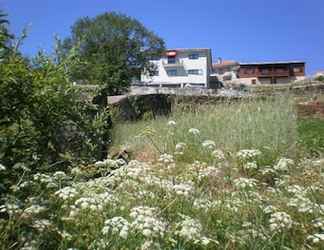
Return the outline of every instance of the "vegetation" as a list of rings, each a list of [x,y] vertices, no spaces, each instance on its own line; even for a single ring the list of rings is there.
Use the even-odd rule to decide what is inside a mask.
[[[201,139],[209,139],[215,141],[217,147],[229,151],[235,152],[241,149],[248,148],[252,148],[266,151],[269,158],[276,158],[280,155],[290,155],[296,152],[297,129],[293,98],[288,96],[284,96],[277,98],[268,98],[262,101],[250,100],[245,102],[231,103],[226,103],[215,105],[178,105],[169,117],[161,117],[157,119],[149,121],[141,121],[134,123],[127,123],[117,124],[113,133],[114,141],[114,145],[123,145],[136,152],[149,147],[150,140],[155,142],[148,151],[159,152],[166,152],[174,147],[176,143],[182,142],[191,144],[193,138],[187,135],[188,130],[193,127],[202,130]],[[168,128],[166,125],[168,119],[176,121],[178,129],[171,136],[162,136],[167,134]],[[187,161],[191,161],[194,159],[204,159],[204,155],[200,157],[197,153],[197,149],[192,147],[192,152],[186,156]]]
[[[298,122],[298,127],[299,141],[302,146],[309,152],[313,155],[317,156],[321,155],[324,151],[324,121],[320,119],[300,119]]]
[[[319,81],[324,82],[324,76],[323,75],[316,77],[316,79],[315,80]]]
[[[0,67],[0,163],[7,168],[6,174],[0,176],[1,183],[0,188],[1,200],[10,193],[10,186],[18,180],[21,174],[28,176],[38,172],[51,172],[60,169],[64,170],[69,165],[84,162],[93,162],[107,155],[106,146],[111,138],[109,133],[111,124],[109,112],[85,100],[81,92],[72,86],[70,79],[70,72],[66,70],[66,64],[72,65],[75,61],[72,54],[59,63],[55,63],[55,60],[45,54],[41,53],[31,60],[27,60],[17,53],[18,46],[12,46],[14,43],[13,38],[6,33],[2,33],[1,37],[6,37],[5,44],[1,45],[0,50],[7,52],[2,55]]]
[[[305,157],[304,151],[299,152],[296,142],[296,119],[290,97],[262,101],[220,105],[219,109],[202,106],[195,109],[183,111],[177,110],[171,117],[132,124],[136,128],[131,131],[131,125],[116,128],[115,135],[129,132],[123,137],[129,145],[140,152],[153,148],[157,157],[143,161],[135,160],[129,161],[108,159],[85,166],[76,166],[66,173],[58,172],[51,174],[36,173],[31,179],[22,176],[18,184],[12,187],[15,199],[7,200],[1,209],[8,214],[8,222],[2,224],[1,237],[5,249],[13,245],[26,249],[137,249],[324,249],[323,225],[324,207],[323,173],[324,161]],[[136,134],[142,139],[133,139]]]
[[[62,57],[73,48],[78,48],[77,53],[81,63],[71,69],[74,81],[101,85],[104,93],[111,95],[121,94],[127,88],[133,78],[138,79],[141,71],[144,70],[152,71],[153,70],[149,60],[153,57],[160,55],[164,49],[164,44],[163,40],[147,29],[138,21],[130,17],[113,12],[109,13],[105,13],[94,18],[85,17],[80,19],[73,25],[71,35],[58,45]]]

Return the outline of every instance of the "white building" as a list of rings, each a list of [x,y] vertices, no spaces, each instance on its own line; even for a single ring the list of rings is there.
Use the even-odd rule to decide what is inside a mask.
[[[147,72],[143,72],[141,76],[141,83],[145,85],[152,86],[184,87],[188,86],[195,87],[203,87],[208,88],[209,86],[210,75],[212,71],[212,62],[211,49],[201,48],[195,48],[193,49],[177,49],[167,50],[162,57],[151,61],[155,66],[156,70],[152,76]]]

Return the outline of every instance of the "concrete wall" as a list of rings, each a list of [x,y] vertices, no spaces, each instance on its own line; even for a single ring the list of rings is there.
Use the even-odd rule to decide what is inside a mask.
[[[176,60],[177,59],[179,65],[175,66],[167,65],[167,57],[164,57],[158,60],[154,60],[150,61],[157,67],[159,74],[158,76],[150,76],[147,74],[142,74],[141,79],[142,82],[148,84],[176,84],[184,84],[189,83],[192,85],[199,85],[204,87],[208,87],[209,71],[209,61],[207,53],[199,52],[192,52],[190,50],[183,52],[177,52]],[[177,76],[171,76],[167,74],[167,69],[175,69],[179,72]],[[197,69],[201,70],[201,75],[196,75],[188,74],[188,70],[192,70],[193,69]],[[189,59],[188,55],[193,53],[199,53],[199,59]]]

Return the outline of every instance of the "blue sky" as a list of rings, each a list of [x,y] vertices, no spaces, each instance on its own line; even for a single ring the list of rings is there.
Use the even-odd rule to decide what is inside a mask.
[[[218,57],[243,61],[282,60],[305,60],[307,64],[307,73],[311,74],[318,70],[324,70],[324,0],[193,0],[166,0],[162,1],[146,0],[33,0],[0,0],[0,8],[8,12],[12,31],[16,33],[20,32],[24,26],[30,24],[30,31],[22,49],[26,55],[33,55],[38,49],[52,50],[54,33],[63,38],[69,34],[71,25],[80,17],[89,16],[91,17],[107,11],[118,11],[138,19],[147,27],[166,40],[167,48],[194,47],[207,47],[212,49],[214,61]]]

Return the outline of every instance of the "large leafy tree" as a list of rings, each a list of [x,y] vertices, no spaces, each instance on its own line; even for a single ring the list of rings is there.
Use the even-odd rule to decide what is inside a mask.
[[[73,25],[71,36],[60,43],[59,49],[61,58],[68,51],[73,48],[77,48],[80,61],[82,62],[72,69],[73,76],[74,80],[102,86],[102,94],[118,94],[128,87],[132,79],[138,77],[142,70],[153,70],[149,60],[153,57],[160,55],[164,49],[164,41],[146,28],[137,20],[122,14],[113,12],[100,15],[93,18],[86,17],[80,19]]]

